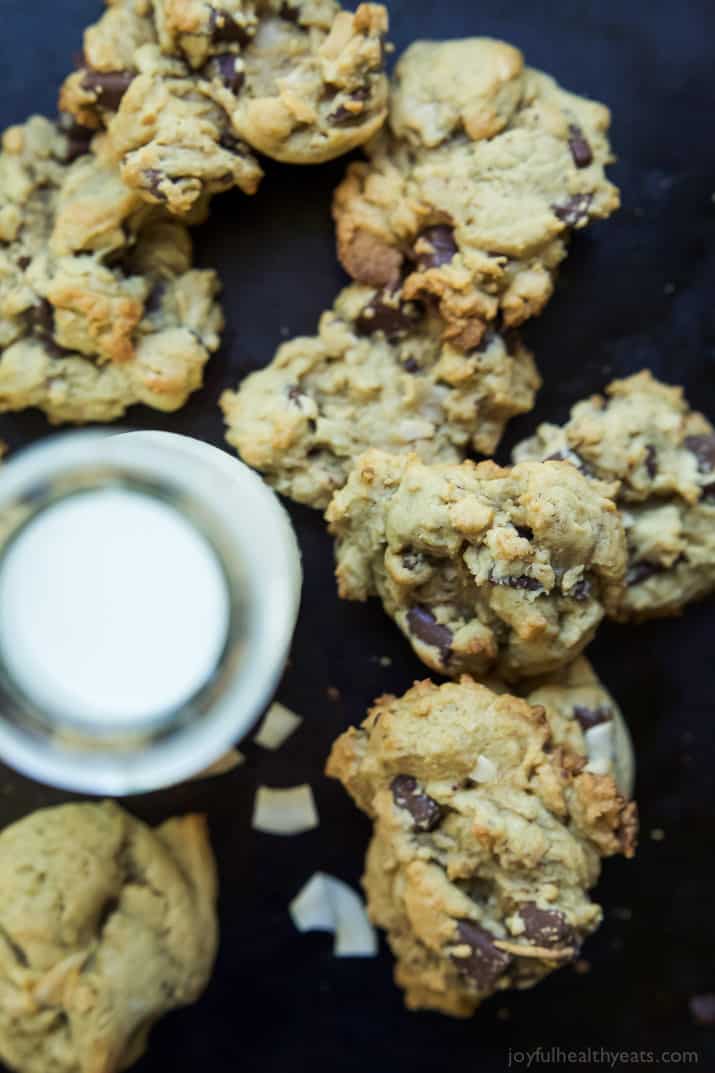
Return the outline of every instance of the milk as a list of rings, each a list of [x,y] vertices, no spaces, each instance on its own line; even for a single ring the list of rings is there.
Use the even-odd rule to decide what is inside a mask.
[[[82,722],[119,722],[129,727],[183,705],[207,682],[218,663],[226,641],[230,604],[222,567],[206,539],[173,507],[139,492],[112,488],[76,494],[39,513],[11,545],[0,567],[0,641],[10,674],[31,699],[42,707]]]

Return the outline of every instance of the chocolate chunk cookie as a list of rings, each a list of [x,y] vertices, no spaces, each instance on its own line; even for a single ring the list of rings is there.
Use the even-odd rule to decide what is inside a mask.
[[[608,217],[619,205],[618,190],[605,178],[604,167],[613,159],[606,134],[610,118],[606,107],[562,90],[548,75],[525,67],[520,52],[508,45],[485,37],[445,42],[418,42],[409,47],[397,65],[387,129],[367,147],[369,162],[352,164],[334,197],[340,260],[354,279],[376,286],[394,285],[401,279],[407,299],[430,297],[438,304],[448,339],[468,350],[479,342],[490,322],[517,325],[540,311],[551,295],[556,268],[565,255],[570,231],[585,227],[592,219]]]
[[[106,126],[125,183],[149,201],[165,204],[171,212],[184,215],[204,196],[237,186],[250,195],[257,189],[263,173],[248,145],[278,159],[311,164],[345,153],[376,133],[386,117],[387,82],[383,73],[382,37],[387,28],[387,14],[381,5],[362,4],[354,14],[342,11],[334,0],[115,0],[97,24],[86,30],[81,67],[67,79],[60,95],[60,107],[88,127]]]
[[[214,272],[191,269],[191,243],[187,229],[122,184],[103,135],[81,153],[73,133],[41,117],[33,117],[23,126],[8,128],[3,137],[0,158],[0,412],[35,407],[44,410],[51,422],[109,421],[121,416],[130,405],[140,402],[163,411],[177,410],[202,383],[203,366],[218,345],[223,316],[216,300],[218,281]]]
[[[212,969],[217,945],[216,870],[203,817],[193,815],[172,819],[153,831],[114,804],[74,804],[38,811],[0,832],[0,1059],[19,1073],[108,1073],[128,1067],[144,1052],[152,1025],[168,1011],[194,1002],[204,990]]]
[[[364,880],[371,918],[385,929],[397,962],[395,977],[410,1009],[430,1008],[459,1017],[470,1016],[485,998],[508,987],[526,988],[576,957],[583,940],[598,927],[602,912],[587,894],[599,877],[601,858],[617,853],[633,856],[637,823],[636,808],[619,793],[611,776],[590,771],[586,757],[558,738],[550,712],[511,695],[500,695],[464,676],[459,683],[419,682],[402,697],[379,698],[360,729],[349,729],[334,744],[326,772],[341,781],[362,810],[375,821]]]
[[[279,492],[316,507],[326,507],[334,490],[343,486],[355,457],[372,445],[390,451],[413,451],[426,462],[460,462],[471,449],[489,455],[496,447],[509,416],[531,409],[539,379],[531,354],[511,332],[507,337],[493,333],[468,355],[441,341],[439,319],[420,303],[404,303],[399,293],[352,285],[339,294],[333,309],[322,316],[317,337],[297,338],[281,346],[270,366],[246,378],[236,393],[226,392],[221,400],[228,426],[227,437],[246,462],[262,471]]]
[[[575,405],[564,427],[542,424],[534,437],[515,448],[515,459],[562,457],[592,477],[611,483],[623,517],[628,547],[628,565],[623,599],[611,613],[623,619],[641,619],[677,613],[685,605],[715,590],[715,429],[703,415],[690,409],[681,388],[662,384],[646,371],[608,385],[605,396],[594,396]]]
[[[342,597],[361,600],[377,594],[424,663],[445,675],[495,673],[508,680],[554,671],[574,659],[591,639],[606,610],[616,608],[622,591],[625,566],[625,539],[619,514],[605,487],[589,481],[572,466],[562,462],[524,463],[507,470],[491,462],[425,466],[413,455],[405,457],[372,450],[358,458],[345,487],[334,495],[326,515],[336,540],[338,586]]]

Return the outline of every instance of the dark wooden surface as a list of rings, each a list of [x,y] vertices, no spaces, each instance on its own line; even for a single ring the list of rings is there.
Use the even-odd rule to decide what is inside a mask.
[[[308,876],[320,867],[357,884],[369,827],[338,786],[320,777],[324,759],[335,734],[360,719],[374,695],[404,689],[424,672],[375,602],[363,607],[338,602],[332,578],[331,546],[317,513],[291,507],[305,558],[306,590],[293,658],[279,697],[306,717],[290,746],[273,755],[248,745],[248,765],[222,779],[128,801],[129,807],[152,822],[183,809],[207,810],[222,875],[222,948],[211,987],[197,1007],[165,1019],[136,1073],[330,1070],[339,1073],[430,1073],[451,1068],[491,1073],[509,1068],[509,1051],[592,1049],[653,1052],[653,1059],[618,1060],[612,1068],[672,1069],[663,1051],[696,1050],[702,1071],[715,1069],[715,1030],[694,1026],[687,1009],[691,994],[715,989],[712,867],[714,814],[713,651],[715,615],[711,604],[691,608],[683,618],[630,629],[606,624],[589,653],[630,719],[637,750],[643,840],[635,862],[608,861],[597,893],[605,908],[605,924],[584,950],[593,968],[585,977],[564,969],[533,991],[493,1000],[469,1023],[404,1012],[384,946],[376,960],[333,960],[328,936],[295,934],[286,906]],[[414,38],[489,34],[511,40],[567,87],[605,100],[614,112],[613,140],[621,159],[611,173],[623,190],[623,211],[575,240],[553,303],[527,333],[546,380],[536,411],[513,425],[504,449],[544,419],[562,420],[574,399],[601,388],[609,378],[649,366],[664,379],[685,384],[692,401],[715,418],[715,140],[712,135],[714,6],[707,0],[684,2],[479,0],[392,0],[393,38],[400,49]],[[205,389],[174,419],[135,410],[133,426],[171,428],[220,444],[223,427],[215,404],[220,390],[269,360],[283,336],[310,331],[345,279],[335,261],[329,206],[342,163],[315,169],[268,167],[266,181],[254,200],[231,194],[216,200],[210,222],[195,234],[198,260],[220,269],[229,323],[223,348],[211,365]],[[0,121],[3,127],[35,111],[53,112],[57,86],[79,45],[82,27],[98,13],[96,0],[0,0]],[[318,831],[283,841],[250,831],[250,817],[255,784],[287,785],[311,781],[323,821]],[[0,823],[10,822],[34,808],[68,798],[0,769]],[[0,416],[0,435],[16,448],[49,433],[39,414]],[[607,1069],[597,1055],[573,1065],[554,1052],[532,1060],[532,1068]],[[340,689],[340,702],[327,699],[327,686]]]

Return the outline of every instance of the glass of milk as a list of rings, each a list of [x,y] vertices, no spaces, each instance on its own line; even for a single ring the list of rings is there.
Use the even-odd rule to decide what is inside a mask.
[[[0,467],[0,758],[38,781],[84,792],[122,796],[175,784],[206,768],[243,737],[270,703],[286,661],[298,613],[302,576],[298,547],[288,516],[275,496],[254,472],[221,450],[190,438],[162,432],[80,432],[58,436],[28,449]]]

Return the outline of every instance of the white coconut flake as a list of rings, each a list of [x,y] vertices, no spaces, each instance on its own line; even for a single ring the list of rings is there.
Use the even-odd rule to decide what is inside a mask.
[[[598,724],[585,731],[585,738],[589,761],[585,769],[589,773],[604,775],[612,772],[613,762],[613,722],[609,721]]]
[[[259,785],[255,798],[252,825],[254,829],[266,833],[280,835],[296,835],[315,828],[319,825],[319,819],[311,788],[307,783],[298,786],[282,789],[274,789]]]
[[[478,757],[476,764],[469,777],[475,782],[480,783],[487,783],[495,781],[498,775],[498,770],[495,764],[488,758],[481,753]]]
[[[275,750],[281,747],[284,743],[298,728],[302,723],[302,718],[281,703],[276,702],[271,705],[262,722],[257,733],[254,737],[254,742],[265,749]]]
[[[335,957],[372,957],[376,955],[378,947],[377,935],[367,915],[364,903],[358,894],[344,882],[326,873],[316,872],[291,903],[289,909],[292,920],[297,929],[302,932],[317,930],[332,932],[334,936],[333,953]]]

